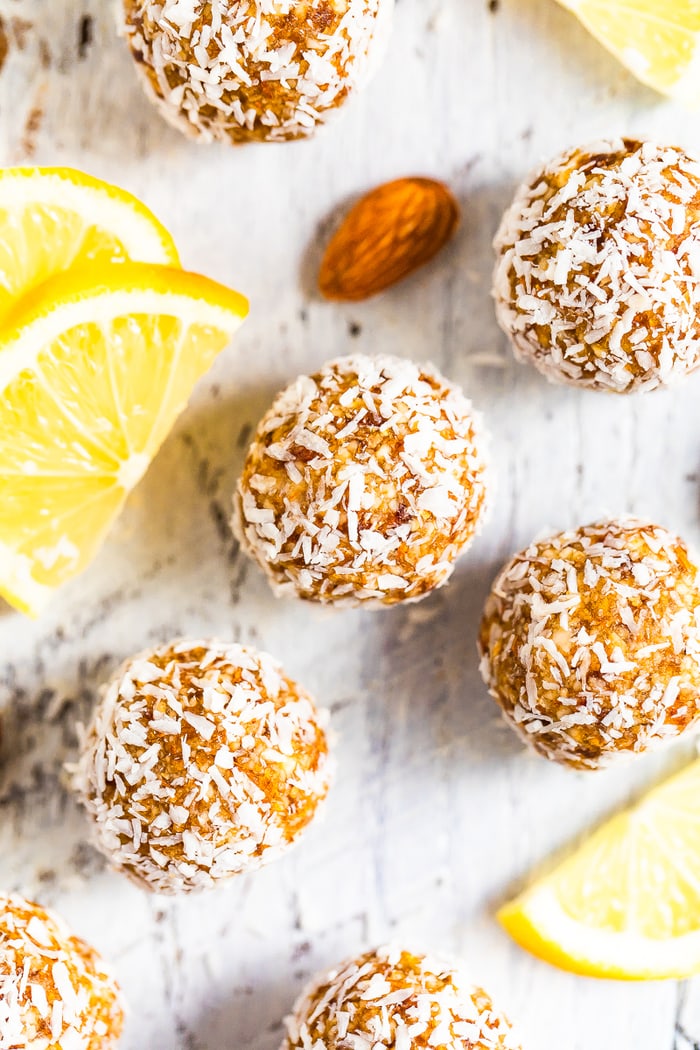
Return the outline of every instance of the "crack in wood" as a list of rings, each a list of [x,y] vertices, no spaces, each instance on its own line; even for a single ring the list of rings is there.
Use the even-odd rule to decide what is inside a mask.
[[[687,982],[679,982],[677,988],[677,993],[676,1006],[674,1018],[674,1033],[673,1050],[700,1050],[700,1039],[695,1039],[688,1031],[683,1022],[683,1014],[686,1006],[688,995],[688,986]]]
[[[92,16],[86,14],[80,18],[78,29],[78,57],[82,59],[86,58],[94,39],[94,25]]]
[[[700,1050],[700,1041],[695,1039],[686,1031],[682,1025],[677,1024],[676,1026],[673,1050]]]

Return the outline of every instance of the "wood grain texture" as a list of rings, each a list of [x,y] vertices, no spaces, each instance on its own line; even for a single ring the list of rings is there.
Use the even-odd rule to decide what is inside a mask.
[[[400,0],[389,57],[377,79],[336,124],[310,143],[228,150],[191,145],[167,127],[144,101],[106,0],[0,0],[8,53],[0,74],[0,161],[73,164],[121,184],[145,198],[176,236],[185,264],[239,287],[252,298],[252,318],[203,383],[88,574],[66,590],[39,624],[2,610],[0,639],[4,742],[0,783],[0,885],[24,891],[59,909],[115,963],[132,1009],[123,1050],[277,1050],[281,1019],[309,973],[382,938],[399,937],[458,952],[519,1022],[526,1046],[543,1050],[690,1050],[700,1039],[700,995],[696,984],[628,986],[575,979],[537,963],[510,944],[491,919],[493,908],[536,864],[693,752],[692,743],[620,770],[592,776],[559,769],[525,753],[498,716],[479,679],[474,645],[479,614],[491,577],[507,555],[545,529],[573,525],[606,511],[648,514],[699,544],[697,378],[669,393],[621,399],[551,387],[535,373],[515,364],[496,327],[490,302],[491,236],[516,183],[532,165],[566,145],[610,134],[656,135],[700,150],[700,123],[639,86],[551,0]],[[429,359],[464,387],[483,412],[492,435],[494,506],[488,525],[447,589],[410,611],[331,613],[274,600],[260,574],[239,557],[227,526],[230,496],[249,432],[278,387],[299,372],[353,349]],[[87,717],[99,683],[126,654],[175,634],[217,635],[265,646],[333,710],[340,771],[324,819],[286,860],[213,895],[172,902],[149,898],[105,870],[87,844],[84,820],[61,786],[61,765],[74,754],[74,720]],[[346,308],[324,304],[312,292],[324,232],[340,205],[383,180],[412,173],[448,180],[460,198],[465,220],[453,244],[429,267],[376,301]]]

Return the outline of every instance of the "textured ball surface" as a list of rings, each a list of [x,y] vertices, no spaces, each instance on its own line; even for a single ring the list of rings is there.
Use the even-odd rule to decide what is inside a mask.
[[[83,744],[81,756],[73,775],[74,784],[93,822],[96,845],[116,867],[150,890],[169,893],[207,888],[230,876],[256,868],[282,854],[301,834],[327,793],[330,773],[324,719],[307,694],[268,655],[231,644],[177,641],[128,661],[108,685]]]
[[[280,394],[256,430],[234,498],[234,527],[243,547],[265,571],[275,591],[333,604],[386,604],[419,599],[448,580],[456,559],[472,540],[484,508],[485,486],[481,440],[470,404],[460,391],[431,368],[396,358],[357,356],[334,361],[314,376],[302,376]]]
[[[537,172],[520,190],[504,217],[495,240],[497,260],[493,287],[498,321],[512,341],[517,357],[533,364],[551,380],[615,392],[646,390],[666,384],[698,367],[700,357],[700,164],[676,147],[619,138],[568,151]]]
[[[695,722],[700,711],[700,611],[699,570],[683,541],[663,528],[633,519],[600,522],[535,543],[512,558],[500,573],[487,600],[480,634],[481,670],[485,681],[507,718],[524,739],[545,757],[579,768],[595,768],[625,754],[639,752],[678,735]]]
[[[0,894],[0,1046],[21,1050],[110,1050],[117,1045],[123,1024],[123,1013],[117,986],[95,950],[71,934],[60,919],[39,906],[16,895]]]
[[[383,1047],[406,1050],[519,1050],[520,1046],[508,1021],[496,1011],[489,996],[471,983],[460,969],[439,959],[391,947],[382,947],[351,960],[317,978],[298,1001],[287,1023],[287,1035],[280,1050],[342,1050]]]
[[[206,141],[217,140],[239,143],[254,141],[281,141],[308,136],[346,101],[355,89],[364,85],[381,57],[390,26],[394,0],[124,0],[126,33],[134,57],[144,77],[146,87],[167,120],[189,135]]]

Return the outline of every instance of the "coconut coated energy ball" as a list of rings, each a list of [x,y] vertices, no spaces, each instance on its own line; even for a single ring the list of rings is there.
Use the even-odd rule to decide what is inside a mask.
[[[484,508],[485,490],[482,440],[472,408],[460,391],[431,368],[393,357],[357,356],[336,360],[312,376],[301,376],[278,396],[256,430],[234,498],[234,529],[245,551],[263,568],[276,592],[334,604],[390,604],[420,599],[447,581],[456,560],[473,538]]]
[[[149,93],[167,119],[186,134],[205,141],[219,140],[236,144],[255,141],[281,141],[306,137],[340,108],[355,89],[364,85],[382,56],[390,27],[394,0],[124,0],[126,36]]]
[[[510,1024],[494,1007],[489,995],[470,982],[460,969],[441,960],[392,947],[382,947],[351,960],[317,978],[301,996],[287,1022],[287,1035],[280,1050],[369,1050],[378,1047],[408,1050],[521,1050]]]
[[[16,895],[0,894],[0,1046],[14,1050],[110,1050],[117,1045],[123,1025],[123,1013],[117,986],[95,950],[71,934],[60,919],[39,906]]]
[[[611,392],[630,392],[662,386],[698,367],[700,355],[700,164],[679,148],[619,138],[568,151],[537,172],[522,186],[504,217],[495,240],[496,260],[494,291],[498,321],[512,341],[517,357],[536,366],[548,379]]]
[[[700,709],[700,612],[699,569],[682,540],[660,526],[633,519],[603,521],[532,544],[509,561],[498,576],[487,601],[480,632],[481,672],[492,694],[515,729],[540,755],[581,769],[594,769],[624,755],[642,751],[679,735],[697,720]]]
[[[232,644],[180,640],[127,661],[108,685],[85,739],[72,780],[93,822],[95,843],[112,865],[146,888],[164,894],[208,888],[236,874],[254,869],[278,857],[301,835],[327,793],[330,771],[324,721],[307,694],[266,654]]]

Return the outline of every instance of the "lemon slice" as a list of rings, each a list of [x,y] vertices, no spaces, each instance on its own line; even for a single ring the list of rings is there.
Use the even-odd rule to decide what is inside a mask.
[[[700,972],[700,761],[695,762],[648,794],[638,805],[620,814],[598,829],[574,854],[500,911],[498,918],[510,935],[523,947],[544,960],[563,969],[590,976],[631,980],[689,977]]]
[[[697,0],[559,0],[563,6],[576,14],[581,21],[605,47],[609,50],[642,82],[664,94],[682,101],[691,106],[700,106],[700,5]]]
[[[54,589],[88,565],[128,493],[139,480],[190,396],[193,386],[227,344],[248,310],[242,296],[205,278],[176,269],[137,263],[69,270],[22,297],[10,313],[0,339],[0,593],[14,606],[37,615]]]
[[[130,260],[179,266],[176,248],[170,235],[144,205],[129,193],[77,171],[61,168],[8,168],[0,171],[0,314],[6,311],[12,300],[40,282],[75,265],[104,263]]]

